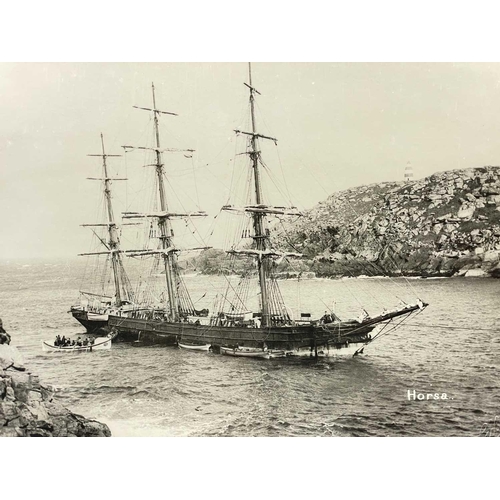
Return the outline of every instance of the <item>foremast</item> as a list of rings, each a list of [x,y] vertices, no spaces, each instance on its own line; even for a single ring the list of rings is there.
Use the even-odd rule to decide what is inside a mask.
[[[250,144],[250,156],[254,173],[254,177],[256,204],[263,205],[259,162],[258,139],[256,130],[255,109],[255,99],[254,94],[257,90],[252,86],[251,63],[248,63],[249,71],[249,84],[251,117],[252,133]],[[268,259],[264,258],[258,258],[257,263],[261,296],[262,327],[270,326],[270,319],[268,303],[268,292],[267,288],[268,268]],[[266,219],[266,213],[253,213],[252,215],[255,234],[254,239],[258,251],[264,252],[268,246],[268,239],[264,229],[264,222]]]
[[[253,87],[252,81],[251,63],[248,63],[249,83],[243,83],[249,90],[249,94],[252,132],[234,131],[238,134],[250,135],[248,156],[250,157],[254,180],[255,205],[238,208],[230,206],[223,207],[223,209],[250,213],[253,221],[254,233],[253,237],[255,249],[243,251],[230,250],[229,252],[256,256],[260,294],[261,318],[261,327],[266,328],[272,326],[273,320],[271,312],[282,317],[287,321],[291,321],[285,308],[277,283],[272,283],[270,279],[271,258],[290,256],[300,257],[301,254],[277,252],[271,249],[270,239],[266,226],[267,214],[296,215],[302,215],[293,208],[287,209],[283,207],[273,207],[264,204],[262,192],[262,183],[260,167],[261,161],[261,154],[258,143],[259,139],[272,140],[276,145],[277,139],[258,133],[255,116],[255,94],[261,93]]]
[[[113,178],[109,177],[107,163],[107,158],[112,157],[119,157],[122,155],[114,155],[106,154],[103,136],[102,132],[100,135],[101,138],[102,154],[92,154],[86,155],[92,157],[102,157],[103,178],[87,178],[90,180],[95,180],[104,181],[104,194],[106,209],[107,222],[103,224],[102,223],[90,224],[82,224],[85,227],[107,226],[108,239],[107,243],[98,237],[102,244],[106,247],[107,251],[86,253],[78,255],[95,255],[106,254],[110,257],[114,281],[115,293],[115,304],[118,308],[125,303],[130,303],[132,300],[132,294],[130,282],[125,272],[122,261],[118,229],[114,217],[111,192],[111,180],[127,180],[124,178]]]

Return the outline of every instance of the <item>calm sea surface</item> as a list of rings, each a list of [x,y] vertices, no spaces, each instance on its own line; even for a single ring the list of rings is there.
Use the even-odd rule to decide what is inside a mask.
[[[425,311],[403,323],[400,328],[370,345],[360,357],[334,359],[240,359],[208,353],[190,352],[168,347],[137,347],[116,343],[109,352],[70,354],[42,353],[41,340],[51,340],[58,334],[72,337],[85,331],[67,312],[78,297],[82,266],[72,261],[28,262],[0,262],[0,316],[31,370],[38,374],[43,383],[53,385],[61,402],[73,411],[108,423],[114,435],[138,436],[472,436],[500,434],[500,418],[500,280],[466,279],[389,280],[385,279],[315,280],[281,282],[283,294],[293,313],[310,312],[317,318],[329,307],[345,318],[359,316],[361,305],[371,313],[396,306],[400,298],[410,303],[418,296],[431,304]],[[198,307],[210,307],[221,278],[189,276],[186,282]],[[408,401],[408,390],[418,393],[447,393],[447,400]]]

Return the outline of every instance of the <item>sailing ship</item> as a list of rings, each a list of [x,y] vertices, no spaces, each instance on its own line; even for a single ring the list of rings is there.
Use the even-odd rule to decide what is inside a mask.
[[[275,271],[277,263],[284,259],[301,258],[301,253],[283,251],[273,246],[267,220],[271,216],[301,216],[296,207],[274,206],[264,201],[261,169],[265,167],[259,142],[270,141],[276,143],[277,139],[257,132],[255,101],[259,93],[252,83],[252,72],[249,64],[249,82],[245,84],[249,91],[250,131],[235,130],[237,135],[246,137],[246,151],[239,154],[248,156],[249,203],[243,206],[225,205],[222,210],[245,217],[249,223],[244,235],[252,243],[242,248],[234,245],[226,251],[230,259],[244,258],[253,260],[253,270],[245,278],[256,277],[258,282],[258,306],[253,311],[247,304],[246,278],[237,288],[228,280],[227,289],[213,313],[196,311],[180,274],[177,259],[179,250],[174,241],[171,225],[172,218],[206,214],[200,213],[183,214],[169,211],[165,194],[163,153],[170,150],[161,149],[158,122],[159,114],[174,114],[157,110],[153,91],[153,108],[145,108],[153,114],[156,140],[155,163],[160,210],[155,213],[125,213],[126,218],[143,217],[155,219],[161,232],[159,249],[142,252],[134,252],[134,256],[154,254],[163,260],[168,304],[163,310],[143,309],[123,314],[109,314],[109,328],[116,330],[119,339],[150,344],[181,345],[208,345],[216,352],[234,356],[267,358],[300,355],[315,356],[341,353],[356,354],[362,352],[365,346],[394,327],[395,318],[404,319],[428,306],[419,299],[416,304],[404,304],[391,311],[386,311],[374,317],[367,316],[358,320],[343,320],[333,313],[320,319],[313,320],[306,314],[298,321],[294,320],[283,299]],[[235,296],[229,300],[230,292]]]
[[[122,155],[106,154],[103,136],[101,133],[102,154],[89,154],[88,156],[102,158],[102,177],[89,177],[88,180],[96,180],[102,182],[104,198],[105,221],[96,223],[82,224],[82,226],[91,228],[92,232],[104,249],[99,251],[79,254],[79,256],[96,256],[96,260],[104,255],[106,260],[103,267],[97,260],[91,270],[92,277],[98,280],[94,290],[81,290],[79,303],[71,307],[69,312],[85,327],[88,333],[94,334],[102,330],[107,326],[109,313],[121,311],[134,308],[131,284],[123,265],[118,227],[115,221],[112,203],[111,188],[111,181],[120,180],[127,180],[124,178],[110,177],[108,171],[107,158],[120,156]],[[104,229],[104,235],[99,235],[93,228]],[[112,282],[111,287],[107,287],[108,280]]]

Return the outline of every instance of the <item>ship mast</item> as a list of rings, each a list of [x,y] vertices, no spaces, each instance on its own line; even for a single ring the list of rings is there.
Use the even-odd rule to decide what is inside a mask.
[[[119,253],[114,252],[112,251],[119,248],[119,241],[117,233],[117,229],[115,223],[111,198],[110,181],[107,169],[105,148],[104,145],[103,135],[101,132],[102,156],[103,160],[104,182],[105,187],[104,191],[106,200],[108,219],[109,246],[111,251],[111,259],[114,277],[116,294],[116,305],[120,306],[122,303],[120,288],[119,269],[119,264],[118,259],[120,259]]]
[[[155,168],[158,182],[158,186],[160,201],[160,209],[162,213],[168,212],[168,208],[165,191],[164,180],[163,176],[164,174],[159,131],[159,115],[160,111],[156,108],[155,92],[154,83],[152,83],[153,108],[156,143],[156,163]],[[174,282],[173,264],[174,254],[171,252],[163,252],[163,256],[170,310],[171,321],[178,321],[179,317],[177,291]],[[159,217],[158,223],[160,231],[161,248],[165,250],[171,247],[173,235],[170,220],[166,217]]]
[[[262,190],[259,165],[259,152],[257,148],[258,140],[256,129],[254,94],[257,90],[252,87],[251,63],[248,63],[249,67],[249,83],[251,116],[252,132],[250,143],[250,156],[254,173],[254,177],[256,204],[263,205],[262,194]],[[270,321],[268,304],[267,281],[267,259],[262,255],[257,261],[259,279],[259,283],[261,294],[261,299],[262,327],[270,326]],[[257,250],[264,252],[267,246],[267,236],[264,230],[264,224],[266,217],[264,213],[253,213],[252,215],[255,234],[254,238],[256,243]]]
[[[127,252],[131,256],[161,255],[163,259],[166,279],[166,285],[169,303],[169,320],[175,322],[180,320],[180,311],[187,301],[191,306],[190,299],[180,297],[178,288],[181,284],[178,279],[176,262],[178,249],[174,246],[172,226],[170,219],[175,218],[186,218],[208,215],[202,211],[187,213],[173,213],[169,211],[165,188],[164,175],[163,152],[195,152],[191,149],[181,150],[183,149],[161,148],[159,125],[159,114],[176,115],[178,114],[157,109],[154,84],[152,85],[153,108],[134,106],[135,108],[153,112],[155,137],[155,148],[145,147],[123,146],[125,150],[134,149],[155,150],[155,161],[154,165],[157,179],[160,208],[159,212],[144,214],[133,212],[125,212],[122,218],[140,218],[149,217],[157,219],[160,232],[161,248],[157,250],[136,250]],[[194,250],[205,249],[205,247],[191,249]],[[189,308],[194,311],[194,307]]]
[[[233,254],[251,255],[257,258],[257,265],[260,291],[261,313],[261,328],[273,327],[274,317],[287,321],[290,320],[276,282],[271,277],[271,259],[287,257],[301,257],[301,254],[290,252],[283,252],[272,249],[269,238],[269,233],[266,227],[267,214],[302,216],[295,207],[275,207],[264,204],[262,192],[262,183],[260,165],[262,161],[258,140],[261,139],[270,140],[276,144],[278,139],[258,133],[255,116],[255,94],[261,93],[252,86],[251,64],[249,62],[249,83],[243,83],[249,88],[250,96],[251,124],[252,128],[251,133],[235,129],[236,134],[244,134],[250,136],[249,149],[247,153],[250,157],[254,180],[255,204],[242,207],[236,207],[229,205],[222,207],[223,210],[247,213],[251,215],[254,229],[254,248],[239,250],[233,248],[227,252]]]
[[[103,224],[83,224],[83,226],[107,226],[108,234],[108,241],[107,243],[100,239],[107,249],[107,252],[97,252],[81,254],[79,255],[89,255],[110,254],[115,288],[115,304],[118,308],[125,302],[131,301],[132,294],[129,287],[128,279],[124,274],[118,232],[114,217],[111,193],[111,180],[127,180],[124,178],[112,178],[108,176],[107,157],[119,157],[122,155],[114,155],[106,154],[104,143],[103,134],[101,133],[101,138],[102,154],[90,154],[86,156],[98,157],[102,157],[103,178],[87,178],[90,180],[97,180],[104,181],[104,194],[106,203],[107,223]]]

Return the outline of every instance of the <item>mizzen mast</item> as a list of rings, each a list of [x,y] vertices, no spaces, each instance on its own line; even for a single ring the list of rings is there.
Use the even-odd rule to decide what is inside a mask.
[[[116,155],[106,154],[104,143],[103,134],[101,133],[102,154],[90,154],[86,156],[95,157],[102,157],[103,178],[87,178],[90,180],[95,180],[104,181],[104,193],[106,205],[107,219],[107,223],[87,224],[83,224],[84,227],[101,226],[107,226],[109,240],[106,243],[102,238],[98,237],[101,242],[108,250],[104,252],[95,252],[80,254],[81,255],[93,255],[106,254],[110,255],[112,267],[115,289],[115,302],[117,307],[121,306],[124,302],[130,302],[132,298],[132,294],[129,281],[124,272],[121,256],[120,243],[117,226],[115,222],[112,203],[111,190],[111,180],[127,180],[124,178],[111,178],[108,173],[107,162],[107,157],[119,157],[122,155]]]

